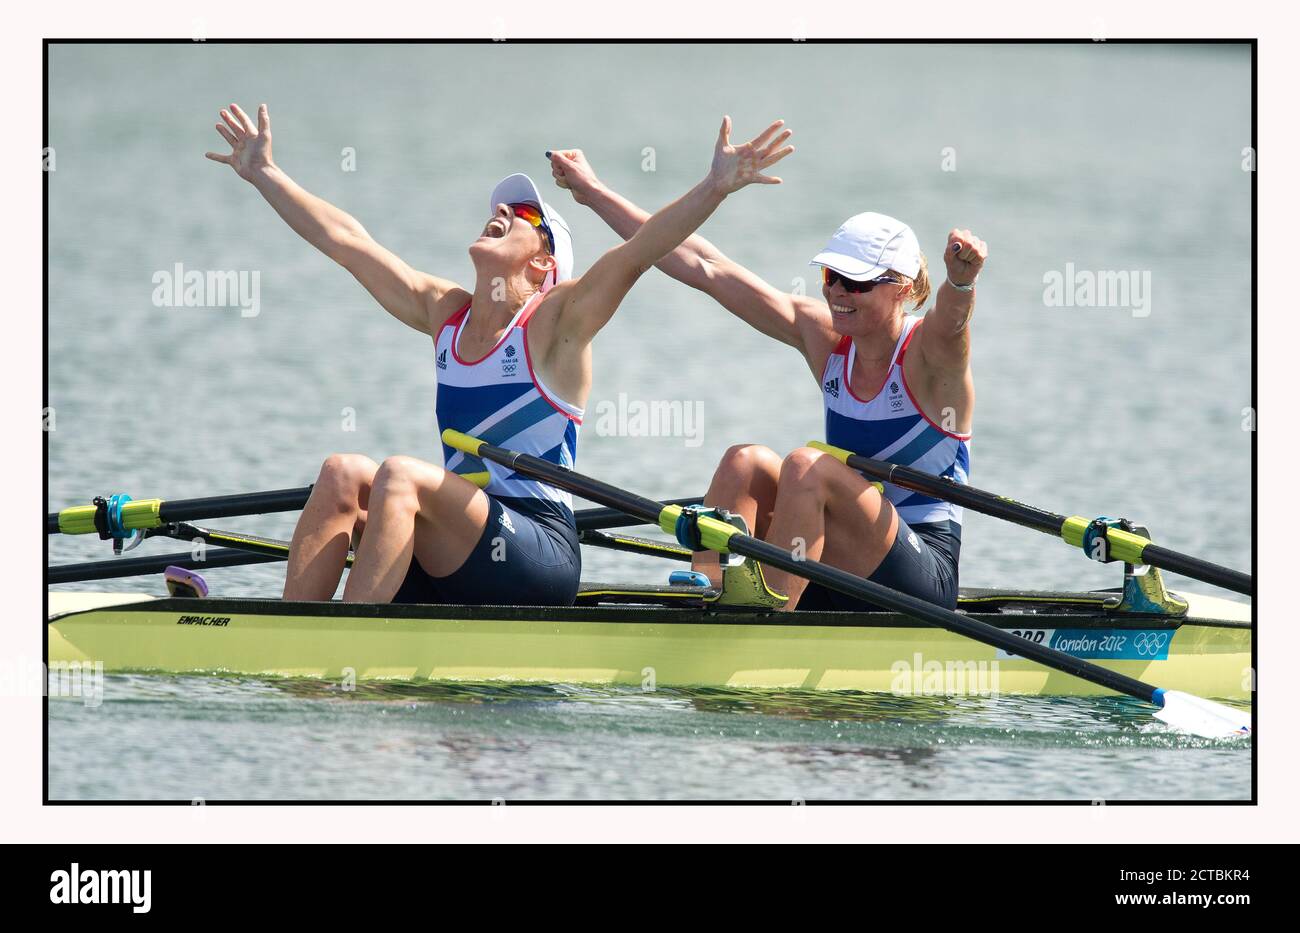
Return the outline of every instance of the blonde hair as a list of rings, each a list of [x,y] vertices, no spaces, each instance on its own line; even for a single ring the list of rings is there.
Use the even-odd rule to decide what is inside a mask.
[[[928,273],[928,266],[925,256],[921,253],[919,270],[914,278],[906,279],[911,285],[911,294],[909,298],[913,303],[913,310],[920,310],[929,299],[932,289]]]

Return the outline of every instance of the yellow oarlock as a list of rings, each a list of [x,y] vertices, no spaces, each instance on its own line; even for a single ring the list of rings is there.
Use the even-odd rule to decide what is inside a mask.
[[[727,544],[733,535],[741,533],[736,527],[727,522],[708,516],[698,516],[697,521],[701,545],[708,549],[722,553],[730,553]],[[666,533],[675,537],[678,518],[684,509],[678,505],[670,505],[663,508],[659,515],[658,522],[660,528]]]
[[[1140,565],[1144,563],[1143,552],[1146,546],[1151,543],[1148,538],[1119,528],[1110,527],[1105,531],[1111,558],[1131,564]],[[1081,516],[1070,516],[1064,521],[1061,528],[1061,537],[1067,543],[1073,546],[1082,548],[1085,534],[1093,522]]]

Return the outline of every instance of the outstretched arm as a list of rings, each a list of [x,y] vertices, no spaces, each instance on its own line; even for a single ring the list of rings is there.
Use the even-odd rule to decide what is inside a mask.
[[[576,339],[589,341],[608,320],[636,279],[676,248],[707,219],[727,195],[749,184],[779,184],[781,180],[761,173],[793,151],[793,147],[780,147],[790,133],[776,135],[782,123],[776,122],[750,142],[735,146],[730,143],[731,120],[724,116],[709,175],[685,195],[651,216],[639,219],[635,230],[628,229],[626,242],[610,250],[571,286],[559,320],[561,328]]]
[[[987,244],[967,230],[955,229],[950,232],[945,248],[946,281],[938,287],[935,308],[925,315],[924,324],[919,333],[921,351],[927,362],[936,369],[965,372],[970,356],[970,325],[975,305],[975,292],[973,287],[987,256]]]
[[[350,272],[392,316],[421,332],[430,333],[437,324],[432,315],[440,298],[458,286],[451,282],[416,270],[375,241],[354,217],[300,187],[275,164],[272,158],[269,112],[265,104],[259,107],[256,127],[243,110],[233,103],[229,110],[221,110],[222,121],[215,128],[231,146],[230,154],[208,152],[205,157],[231,166],[239,176],[253,185],[293,230],[318,249]]]
[[[698,234],[694,234],[655,264],[673,278],[705,293],[761,333],[803,350],[809,317],[798,297],[776,289],[750,270],[730,260],[708,240]],[[589,207],[623,239],[631,239],[651,217],[647,212],[602,183],[580,150],[552,152],[552,172],[558,186],[569,189],[577,202]],[[790,137],[792,131],[784,130],[770,145],[780,145]],[[783,122],[777,121],[768,129],[780,128]]]

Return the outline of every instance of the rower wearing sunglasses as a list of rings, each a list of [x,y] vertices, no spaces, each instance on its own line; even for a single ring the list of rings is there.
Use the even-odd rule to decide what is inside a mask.
[[[575,277],[570,229],[524,174],[509,175],[489,196],[489,219],[468,250],[477,275],[472,290],[415,269],[376,242],[354,218],[296,185],[271,159],[270,117],[264,104],[255,123],[234,104],[215,127],[232,147],[229,153],[207,153],[252,184],[295,231],[350,272],[398,320],[434,340],[438,431],[453,429],[569,467],[575,463],[578,432],[591,382],[591,342],[641,274],[697,228],[731,193],[752,183],[780,183],[762,172],[793,151],[777,123],[748,143],[730,144],[730,120],[724,118],[706,179],[640,225],[638,231]],[[325,461],[293,536],[284,592],[285,600],[328,600],[336,590],[354,537],[361,535],[342,599],[359,602],[572,604],[578,590],[581,555],[569,493],[443,446],[443,466],[402,455],[378,463],[361,454],[335,454]]]
[[[783,293],[731,260],[701,236],[694,234],[657,264],[664,273],[706,293],[755,330],[798,349],[821,388],[827,443],[862,455],[907,465],[967,484],[974,392],[970,366],[970,324],[975,302],[975,282],[987,255],[986,244],[966,230],[952,230],[944,250],[946,276],[924,318],[916,315],[932,295],[927,264],[912,228],[894,218],[870,211],[850,217],[811,262],[821,272],[821,296]],[[829,454],[804,446],[783,457],[757,444],[731,446],[717,467],[704,502],[742,516],[757,537],[950,609],[956,607],[962,512],[953,504],[889,485],[874,484]],[[761,571],[748,562],[719,571],[717,556],[701,552],[694,566],[723,588],[723,601],[808,610],[874,608],[769,566]],[[553,178],[624,238],[635,235],[648,214],[601,183],[579,150],[553,154]]]

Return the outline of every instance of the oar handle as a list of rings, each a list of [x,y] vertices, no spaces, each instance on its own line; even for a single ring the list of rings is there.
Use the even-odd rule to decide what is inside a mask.
[[[1046,511],[911,467],[859,455],[845,449],[814,440],[807,445],[832,456],[850,467],[874,479],[937,498],[975,511],[1058,536],[1067,517]]]
[[[531,474],[562,488],[573,491],[566,477],[574,474],[566,468],[532,456],[491,445],[482,440],[452,429],[442,431],[442,442],[455,449],[478,458],[492,460],[504,466]],[[582,477],[582,490],[576,490],[577,494],[648,523],[660,523],[660,512],[666,507],[655,500],[633,494],[593,479]],[[519,463],[528,462],[528,469],[517,468]],[[583,490],[591,490],[592,495]]]

